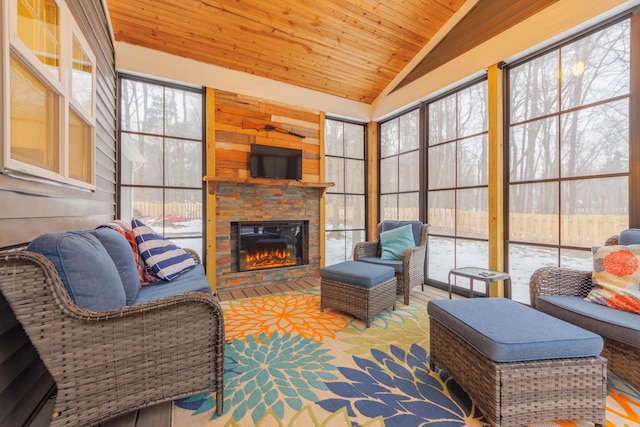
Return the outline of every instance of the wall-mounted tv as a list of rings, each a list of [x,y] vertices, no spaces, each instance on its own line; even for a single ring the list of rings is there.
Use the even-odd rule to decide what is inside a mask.
[[[250,172],[252,177],[267,178],[289,179],[302,180],[302,150],[256,144],[252,144],[250,156]]]

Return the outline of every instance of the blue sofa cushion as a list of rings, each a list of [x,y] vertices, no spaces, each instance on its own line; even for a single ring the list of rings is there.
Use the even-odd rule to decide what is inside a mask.
[[[131,246],[124,236],[110,228],[99,228],[89,232],[97,237],[108,253],[116,267],[123,285],[126,297],[126,304],[128,305],[133,303],[140,287],[140,278],[136,262],[134,258]]]
[[[634,347],[640,347],[640,315],[584,301],[580,296],[539,296],[536,300],[536,309],[579,326],[582,326],[599,335],[613,339],[630,345]]]
[[[600,336],[559,319],[510,300],[502,298],[476,298],[464,300],[430,300],[427,307],[428,314],[466,341],[487,358],[498,363],[535,360],[597,356],[602,351],[603,341]]]
[[[364,262],[369,263],[386,266],[394,268],[396,274],[402,274],[404,269],[404,265],[403,260],[389,260],[383,259],[379,257],[363,257],[358,259],[358,262]]]
[[[420,245],[423,223],[419,221],[398,221],[386,220],[381,222],[381,232],[392,230],[407,225],[411,225],[412,230],[415,244],[414,247]]]
[[[366,288],[371,288],[396,276],[393,268],[385,266],[366,263],[362,263],[358,261],[346,261],[337,264],[321,268],[320,275],[323,278]]]
[[[120,308],[126,305],[126,295],[117,269],[107,251],[95,235],[82,231],[71,231],[71,232],[43,234],[35,239],[28,245],[27,250],[39,253],[48,258],[54,265],[69,295],[77,305],[89,310],[98,311]]]
[[[381,255],[381,259],[388,260],[403,260],[405,250],[415,246],[414,238],[411,226],[408,224],[391,230],[381,232],[380,235]]]
[[[624,246],[640,244],[640,229],[630,228],[623,231],[619,233],[618,238],[618,245]]]
[[[203,265],[197,263],[193,268],[170,281],[166,281],[162,280],[150,283],[140,289],[134,303],[140,303],[188,292],[203,292],[211,295],[211,288],[205,273]]]

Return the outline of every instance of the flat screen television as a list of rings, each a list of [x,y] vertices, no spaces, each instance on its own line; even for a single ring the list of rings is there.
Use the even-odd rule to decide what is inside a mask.
[[[302,180],[302,150],[256,144],[252,144],[250,156],[250,172],[252,177]]]

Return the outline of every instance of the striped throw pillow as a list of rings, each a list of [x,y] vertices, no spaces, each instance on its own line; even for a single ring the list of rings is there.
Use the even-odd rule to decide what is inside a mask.
[[[185,251],[174,244],[137,219],[132,219],[132,225],[133,233],[137,243],[139,251],[147,266],[151,268],[160,278],[170,281],[177,276],[195,266],[195,262],[191,256]]]

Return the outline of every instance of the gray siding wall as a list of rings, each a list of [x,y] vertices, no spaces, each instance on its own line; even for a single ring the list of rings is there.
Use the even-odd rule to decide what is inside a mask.
[[[96,190],[91,192],[17,179],[0,174],[0,248],[25,243],[46,232],[93,228],[115,218],[116,194],[116,77],[113,44],[110,37],[107,19],[100,0],[67,0],[68,5],[75,16],[97,58]],[[12,426],[23,425],[54,384],[3,297],[0,294],[0,426]]]

